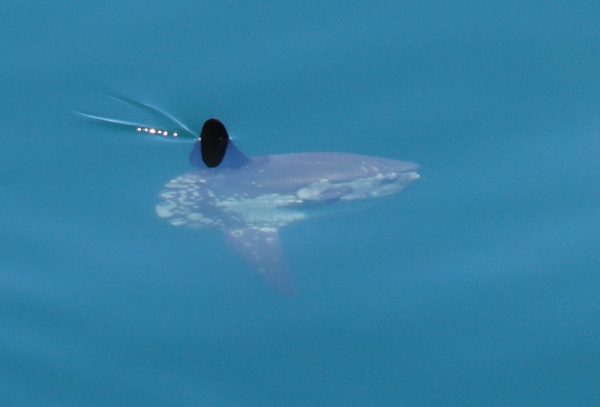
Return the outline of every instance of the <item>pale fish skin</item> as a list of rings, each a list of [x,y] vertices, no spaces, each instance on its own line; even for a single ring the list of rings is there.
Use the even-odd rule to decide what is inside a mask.
[[[293,295],[295,290],[289,268],[284,258],[278,235],[279,229],[293,223],[321,216],[331,216],[352,211],[358,202],[375,201],[401,192],[420,177],[415,163],[353,154],[333,153],[302,153],[251,158],[243,167],[231,168],[198,169],[182,175],[167,183],[159,195],[162,201],[156,206],[156,214],[173,225],[196,229],[211,228],[222,230],[226,240],[239,256],[243,259],[276,290],[285,295]]]
[[[167,183],[159,195],[161,201],[156,207],[156,215],[176,226],[197,229],[211,228],[221,230],[225,239],[238,255],[271,286],[284,295],[294,295],[295,290],[292,277],[280,245],[278,234],[279,229],[294,223],[321,216],[331,216],[356,211],[402,191],[419,178],[418,167],[415,163],[361,155],[338,153],[319,153],[287,154],[250,158],[241,153],[233,143],[229,142],[222,162],[218,167],[209,168],[202,162],[199,135],[173,116],[152,105],[121,97],[107,96],[101,101],[104,108],[116,112],[118,117],[76,111],[80,116],[106,125],[170,140],[195,140],[190,159],[196,169],[180,176]]]

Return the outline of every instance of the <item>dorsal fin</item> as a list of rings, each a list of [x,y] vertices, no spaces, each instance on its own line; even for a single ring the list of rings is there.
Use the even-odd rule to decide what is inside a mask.
[[[204,123],[200,136],[200,140],[196,142],[190,155],[190,161],[193,166],[200,168],[213,168],[217,167],[235,169],[239,168],[247,164],[249,160],[231,141],[224,126],[219,120],[211,118]]]
[[[229,136],[225,127],[219,120],[212,118],[206,121],[203,125],[200,136],[201,156],[205,165],[210,168],[214,168],[220,165],[227,151],[229,140]]]

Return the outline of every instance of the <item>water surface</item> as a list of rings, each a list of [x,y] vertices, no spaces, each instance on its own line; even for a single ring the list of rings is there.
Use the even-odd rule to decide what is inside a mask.
[[[199,405],[223,406],[306,405],[515,405],[570,406],[600,404],[600,257],[598,247],[600,67],[599,8],[591,2],[464,2],[452,5],[432,1],[396,6],[384,2],[308,3],[169,2],[103,2],[96,5],[65,1],[33,7],[15,2],[3,6],[0,114],[3,134],[0,152],[0,404],[8,406]],[[157,194],[168,180],[189,170],[187,143],[170,143],[82,121],[72,110],[91,106],[103,94],[118,94],[161,107],[197,130],[208,116],[225,122],[238,147],[251,156],[312,151],[350,152],[418,162],[423,177],[406,193],[373,210],[324,222],[302,223],[284,230],[281,237],[298,286],[298,297],[290,301],[271,292],[229,252],[217,233],[177,229],[154,216]]]

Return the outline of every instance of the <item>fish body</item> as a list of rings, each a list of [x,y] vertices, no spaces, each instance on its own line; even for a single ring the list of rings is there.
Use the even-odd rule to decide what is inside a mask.
[[[414,163],[354,154],[334,153],[304,153],[275,155],[245,159],[242,166],[235,164],[214,168],[199,168],[172,179],[159,194],[160,201],[156,207],[157,216],[176,226],[197,229],[221,229],[227,243],[269,284],[284,295],[294,295],[292,277],[282,251],[278,233],[281,228],[300,221],[326,216],[333,216],[353,211],[360,202],[368,203],[391,196],[403,190],[420,177]]]
[[[169,181],[159,194],[159,202],[155,208],[157,216],[175,226],[196,229],[219,229],[226,241],[241,258],[270,285],[284,295],[294,295],[293,280],[279,241],[279,230],[294,223],[324,216],[333,216],[356,211],[402,191],[419,178],[418,165],[408,162],[356,154],[334,153],[309,153],[272,155],[252,158],[245,155],[231,141],[223,124],[216,119],[206,120],[199,138],[194,131],[171,115],[153,106],[125,98],[109,96],[102,100],[110,102],[104,108],[110,108],[117,117],[77,111],[80,116],[106,125],[132,129],[137,132],[172,140],[195,140],[189,159],[194,169]]]

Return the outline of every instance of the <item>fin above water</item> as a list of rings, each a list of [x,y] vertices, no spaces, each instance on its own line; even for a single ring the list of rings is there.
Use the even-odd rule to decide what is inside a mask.
[[[209,122],[213,120],[219,123],[222,123],[215,119],[209,119],[205,123],[199,140],[195,143],[190,154],[190,163],[197,168],[222,168],[237,169],[242,167],[248,163],[250,159],[236,147],[230,139],[223,125],[222,130],[226,132],[224,136],[218,128],[205,130]],[[227,142],[222,139],[226,136]]]
[[[202,160],[208,168],[213,168],[219,166],[225,156],[229,142],[229,136],[225,127],[219,120],[212,118],[205,122],[201,131],[200,138],[201,152]]]

